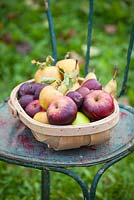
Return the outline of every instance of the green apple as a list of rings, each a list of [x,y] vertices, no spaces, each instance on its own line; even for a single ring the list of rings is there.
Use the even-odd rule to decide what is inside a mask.
[[[72,125],[81,125],[90,123],[90,121],[88,117],[81,112],[77,112],[77,115],[75,119],[72,123]]]

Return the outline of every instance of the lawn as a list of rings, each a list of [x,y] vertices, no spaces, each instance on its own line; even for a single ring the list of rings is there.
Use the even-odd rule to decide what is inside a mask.
[[[26,0],[22,1],[14,0],[10,1],[6,0],[0,0],[0,6],[1,10],[0,15],[0,92],[0,102],[8,96],[13,87],[19,83],[28,79],[32,78],[37,68],[31,64],[31,59],[43,59],[52,53],[51,48],[47,19],[45,13],[44,4],[43,0]],[[94,7],[92,45],[90,69],[95,69],[98,78],[104,86],[112,77],[115,65],[119,68],[119,74],[117,78],[118,86],[118,93],[121,87],[124,69],[125,70],[127,51],[133,16],[132,11],[133,6],[131,0],[118,1],[104,0],[103,3],[96,1]],[[68,51],[76,54],[81,61],[81,75],[83,75],[87,32],[88,0],[80,1],[81,0],[73,1],[51,0],[51,7],[54,18],[55,29],[57,41],[58,59],[63,58]],[[29,169],[0,162],[0,200],[36,200],[40,199],[40,172],[37,170]],[[113,166],[105,173],[100,182],[97,189],[97,200],[133,200],[134,192],[133,188],[134,184],[134,155],[131,155]],[[52,182],[51,189],[51,200],[57,200],[61,199],[68,200],[78,200],[82,199],[82,194],[78,185],[69,178],[62,175],[51,173]],[[124,95],[125,100],[129,101],[130,105],[134,107],[134,86],[133,82],[134,72],[134,51],[133,51],[131,60],[126,92]],[[79,174],[90,188],[90,183],[100,166],[85,168],[87,167],[71,169]]]

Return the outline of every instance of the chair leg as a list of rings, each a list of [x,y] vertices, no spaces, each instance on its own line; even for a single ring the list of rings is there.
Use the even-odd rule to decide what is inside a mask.
[[[50,174],[49,170],[45,169],[44,168],[41,172],[41,200],[50,200]]]
[[[127,151],[122,154],[118,157],[110,161],[109,161],[102,166],[98,171],[94,177],[93,181],[92,181],[90,190],[89,194],[90,196],[90,200],[95,200],[97,186],[100,179],[104,172],[110,167],[114,164],[121,160],[127,156],[131,153],[128,149]]]

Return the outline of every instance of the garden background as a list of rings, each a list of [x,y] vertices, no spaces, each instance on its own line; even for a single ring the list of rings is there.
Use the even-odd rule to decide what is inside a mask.
[[[33,78],[35,72],[38,68],[31,64],[31,60],[36,59],[45,59],[46,55],[51,55],[51,47],[47,19],[45,13],[44,0],[23,0],[25,1],[14,0],[10,1],[6,0],[1,0],[0,3],[0,95],[0,102],[8,97],[14,86],[23,81]],[[125,69],[127,52],[132,22],[134,21],[133,11],[134,5],[133,0],[105,0],[101,1],[95,1],[94,10],[91,54],[90,70],[95,69],[97,77],[104,86],[112,77],[114,68],[119,67],[119,73],[117,78],[118,86],[118,92],[121,87],[124,69]],[[58,59],[63,59],[67,52],[71,52],[72,57],[79,59],[81,69],[81,75],[83,75],[83,68],[85,59],[87,31],[88,11],[88,0],[78,0],[74,1],[68,0],[51,0],[51,7],[54,18],[55,29],[57,41]],[[0,162],[0,200],[40,200],[40,171],[21,167]],[[112,199],[119,200],[133,200],[134,192],[134,155],[131,155],[110,168],[101,179],[97,189],[97,200],[108,200]],[[82,194],[78,185],[65,175],[51,173],[51,200],[57,200],[61,199],[68,200],[78,200],[82,199]],[[131,60],[126,92],[121,101],[134,107],[134,86],[133,82],[134,72],[134,51],[133,51]],[[80,175],[89,186],[92,179],[100,165],[94,167],[86,168],[86,167],[72,169]]]

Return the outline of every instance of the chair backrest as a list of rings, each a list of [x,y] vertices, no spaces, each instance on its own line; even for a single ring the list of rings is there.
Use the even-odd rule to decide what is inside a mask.
[[[93,16],[94,0],[89,0],[89,14],[88,18],[87,33],[87,46],[85,62],[84,73],[86,75],[88,73],[90,61],[90,54],[91,40],[92,34],[93,20]],[[134,40],[134,23],[132,24],[132,28],[131,30],[129,43],[127,53],[126,64],[124,72],[124,75],[121,88],[119,92],[118,97],[122,96],[124,94],[126,87],[128,76],[128,74],[130,63],[132,51]],[[44,0],[47,17],[49,25],[50,36],[51,40],[52,50],[52,55],[56,63],[57,59],[57,47],[55,33],[54,29],[54,25],[50,8],[50,4],[49,0]]]

